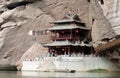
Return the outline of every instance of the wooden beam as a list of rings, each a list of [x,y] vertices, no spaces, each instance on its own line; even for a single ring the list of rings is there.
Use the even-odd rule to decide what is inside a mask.
[[[120,45],[120,38],[116,39],[107,43],[108,44],[102,44],[96,47],[95,50],[97,53],[97,54],[103,52],[104,51],[112,48]]]

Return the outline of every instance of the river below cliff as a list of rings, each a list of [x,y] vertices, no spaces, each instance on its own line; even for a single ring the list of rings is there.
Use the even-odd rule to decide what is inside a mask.
[[[83,72],[69,73],[64,73],[60,72],[62,73],[54,72],[22,72],[8,71],[0,71],[0,78],[83,78],[87,77],[96,78],[119,78],[120,76],[119,72],[105,72],[97,73]]]

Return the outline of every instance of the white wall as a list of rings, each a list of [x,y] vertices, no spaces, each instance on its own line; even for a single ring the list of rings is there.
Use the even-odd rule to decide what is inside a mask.
[[[84,58],[79,57],[75,58],[77,57],[70,57],[64,58],[66,57],[62,58],[61,57],[61,61],[57,61],[55,62],[57,69],[67,69],[81,71],[85,71],[95,69],[101,69],[99,68],[104,69],[111,71],[114,70],[117,70],[117,68],[111,61],[106,58],[101,57],[103,58],[99,57],[82,57]],[[77,59],[76,61],[74,60]]]
[[[40,61],[24,61],[23,60],[22,65],[23,63],[22,70],[27,71],[34,71],[38,69],[40,64]]]
[[[89,56],[90,57],[86,56],[84,57],[58,57],[54,58],[56,57],[51,57],[45,58],[41,60],[37,61],[23,61],[23,65],[22,70],[34,71],[38,70],[37,71],[47,70],[47,71],[51,70],[60,69],[66,69],[80,71],[84,71],[96,69],[105,69],[110,71],[117,70],[119,69],[108,59],[103,57],[99,57]]]

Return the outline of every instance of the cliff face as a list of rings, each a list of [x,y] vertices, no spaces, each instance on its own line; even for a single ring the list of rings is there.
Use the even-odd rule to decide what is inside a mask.
[[[81,21],[85,22],[88,27],[91,27],[91,16],[89,10],[90,10],[89,3],[87,0],[8,0],[0,0],[1,4],[0,5],[0,30],[0,63],[3,64],[10,64],[15,65],[16,63],[31,46],[36,42],[45,43],[50,41],[50,36],[51,35],[47,34],[42,33],[48,28],[52,26],[48,23],[51,21],[55,19],[60,19],[66,13],[70,13],[72,12],[78,14],[79,18],[80,16]],[[33,36],[28,35],[29,30],[30,31],[34,31],[35,32]]]
[[[115,32],[117,34],[115,35],[120,35],[120,21],[119,23],[120,19],[120,0],[108,1],[110,0],[104,0],[104,7],[103,8],[104,14],[108,21],[110,22],[111,26]],[[111,9],[110,10],[110,8],[111,8]]]
[[[91,3],[91,8],[92,14],[91,12],[92,16],[92,20],[95,20],[93,21],[92,22],[92,34],[93,46],[96,47],[100,45],[101,44],[106,44],[108,39],[108,42],[110,40],[114,38],[115,38],[116,34],[113,30],[113,28],[111,26],[110,21],[109,23],[104,14],[105,11],[102,10],[106,7],[103,7],[106,5],[102,4],[101,5],[101,0],[91,0],[90,5]]]
[[[96,53],[104,54],[105,55],[109,56],[109,60],[110,58],[112,62],[113,60],[115,64],[119,66],[120,66],[120,61],[119,63],[120,55],[120,30],[119,32],[120,28],[120,14],[119,16],[120,10],[120,0],[116,0],[112,1],[108,0],[91,0],[91,4],[90,2],[92,9],[92,13],[93,11],[92,16],[93,16],[92,19],[94,19],[92,27],[92,35],[93,45],[96,51]]]
[[[23,58],[27,58],[27,56],[31,56],[32,53],[33,55],[35,50],[37,52],[39,52],[40,46],[39,46],[35,48],[35,47],[38,42],[41,43],[45,43],[50,41],[50,35],[48,32],[46,35],[46,29],[52,26],[50,24],[49,22],[54,20],[56,19],[60,19],[67,13],[73,13],[77,14],[80,18],[82,22],[85,22],[87,27],[91,28],[92,31],[91,34],[93,42],[93,46],[96,47],[100,45],[100,44],[104,44],[115,38],[116,36],[120,34],[119,29],[119,4],[120,0],[108,1],[110,0],[0,0],[0,64],[8,64],[15,65],[17,61],[19,64],[20,62],[21,57]],[[31,30],[33,33],[33,35],[27,35],[30,34]],[[37,54],[39,53],[35,53],[34,58]],[[34,51],[33,49],[31,47],[34,47]],[[103,1],[105,2],[100,2]],[[115,8],[110,8],[113,7]]]
[[[119,11],[120,4],[120,0],[109,1],[107,0],[91,0],[92,13],[93,18],[91,19],[94,19],[92,27],[92,35],[93,43],[95,44],[93,44],[96,49],[96,51],[100,51],[98,52],[110,49],[115,49],[120,45],[120,30],[119,32],[120,26],[120,21],[119,23],[120,19],[119,13],[120,9]],[[115,46],[116,48],[114,48]]]

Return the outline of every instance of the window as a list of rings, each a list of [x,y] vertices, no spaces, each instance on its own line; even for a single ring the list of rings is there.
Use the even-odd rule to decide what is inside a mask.
[[[89,2],[90,2],[90,0],[86,0]]]
[[[92,22],[93,25],[95,20],[95,19],[93,17]]]
[[[100,0],[101,4],[104,4],[104,0]]]

